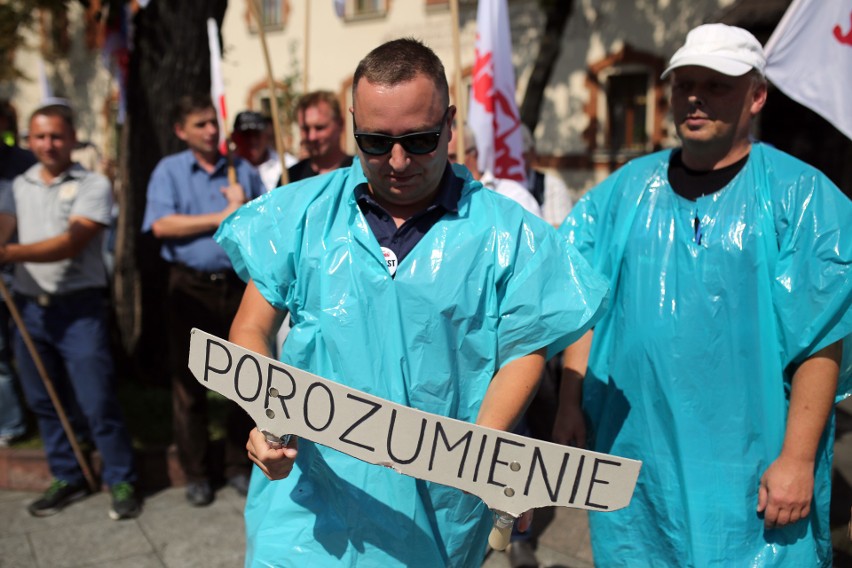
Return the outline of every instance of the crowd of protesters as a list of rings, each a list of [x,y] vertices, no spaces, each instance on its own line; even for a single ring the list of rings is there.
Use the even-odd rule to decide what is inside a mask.
[[[190,329],[196,327],[315,374],[411,407],[503,430],[529,431],[525,414],[550,361],[561,361],[561,376],[549,394],[555,414],[540,437],[644,462],[632,503],[622,511],[590,513],[593,556],[600,566],[831,566],[828,514],[834,402],[850,392],[848,350],[852,332],[852,203],[822,172],[753,138],[753,124],[768,96],[763,48],[741,28],[709,23],[692,30],[662,75],[670,79],[672,117],[681,145],[631,161],[572,205],[560,180],[529,167],[528,186],[481,171],[473,138],[465,140],[465,156],[454,155],[466,127],[457,123],[442,64],[430,48],[411,38],[382,43],[360,62],[353,79],[351,117],[358,155],[343,151],[344,118],[337,97],[325,91],[307,94],[296,107],[303,159],[288,165],[270,147],[270,119],[250,110],[239,114],[233,127],[236,156],[220,153],[217,113],[208,95],[189,95],[177,99],[173,131],[188,149],[160,160],[149,181],[143,230],[158,239],[169,272],[167,300],[174,434],[191,506],[205,506],[213,500],[206,391],[186,369]],[[70,423],[90,437],[103,458],[102,478],[112,493],[110,517],[130,518],[142,511],[130,440],[115,397],[115,379],[108,347],[102,241],[113,211],[108,181],[73,162],[74,116],[67,105],[52,103],[38,108],[28,120],[30,154],[13,147],[0,147],[0,259],[22,320],[12,337],[0,313],[0,444],[23,434],[22,413],[15,397],[13,368],[37,423],[55,482],[28,510],[37,517],[53,514],[92,491],[37,367],[47,366]],[[227,417],[223,476],[246,498],[247,565],[479,566],[492,515],[476,496],[399,475],[303,439],[272,446],[235,404]],[[537,565],[524,518],[509,550],[512,567]],[[525,133],[526,157],[535,161],[535,140]],[[274,188],[285,166],[290,184]]]

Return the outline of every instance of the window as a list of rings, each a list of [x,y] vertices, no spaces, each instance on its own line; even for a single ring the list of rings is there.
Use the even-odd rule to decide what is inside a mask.
[[[262,0],[261,5],[261,16],[264,28],[279,28],[283,25],[282,10],[282,0]]]
[[[590,123],[585,135],[589,156],[594,163],[613,169],[632,157],[661,147],[664,135],[662,122],[665,111],[662,82],[658,79],[662,72],[664,61],[656,55],[640,52],[625,44],[622,49],[589,66],[586,84],[589,94],[586,112]]]
[[[387,13],[388,7],[388,0],[345,0],[345,19],[349,20],[364,19],[382,17]]]
[[[254,9],[248,4],[253,1],[260,12],[260,18],[263,23],[264,30],[279,30],[283,29],[286,23],[288,9],[287,0],[246,0],[246,20],[252,33],[257,33],[257,24],[253,15]]]
[[[610,75],[607,82],[607,89],[608,147],[613,150],[644,151],[648,140],[647,117],[648,111],[647,106],[649,77],[647,72],[629,72]]]

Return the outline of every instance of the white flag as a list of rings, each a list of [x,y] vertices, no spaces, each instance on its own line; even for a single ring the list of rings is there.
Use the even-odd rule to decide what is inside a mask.
[[[218,30],[216,22],[213,18],[208,18],[207,23],[210,57],[211,81],[211,97],[216,108],[219,127],[219,149],[222,154],[227,154],[226,137],[226,128],[227,114],[225,101],[224,86],[221,64],[221,51],[219,41]]]
[[[767,59],[766,73],[768,78],[790,98],[819,114],[852,140],[852,0],[794,0],[781,20],[765,47]]]
[[[491,171],[496,178],[506,178],[525,183],[526,175],[522,154],[522,138],[520,118],[515,99],[515,81],[508,14],[507,0],[490,0],[478,2],[476,56],[470,104],[469,124],[475,136],[479,155],[478,168],[484,172]]]
[[[53,93],[47,75],[45,65],[43,59],[39,59],[39,83],[40,87],[42,104],[46,101],[53,98]]]

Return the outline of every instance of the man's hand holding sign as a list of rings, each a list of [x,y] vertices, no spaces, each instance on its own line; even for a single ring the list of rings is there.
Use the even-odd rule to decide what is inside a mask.
[[[481,497],[490,508],[517,517],[527,510],[545,506],[566,506],[601,511],[615,510],[628,505],[638,475],[641,462],[545,442],[408,408],[293,368],[195,329],[192,334],[189,367],[198,382],[241,405],[257,423],[259,429],[252,433],[248,447],[253,460],[271,480],[287,477],[297,455],[297,437],[304,437],[371,463],[388,467],[407,475],[451,486]],[[295,434],[286,447],[268,443]]]
[[[513,518],[532,508],[555,504],[607,511],[628,504],[639,463],[531,440],[502,432],[514,423],[534,391],[544,360],[577,339],[599,319],[607,300],[607,284],[551,226],[477,183],[463,166],[450,166],[447,158],[455,107],[451,105],[443,65],[431,50],[416,40],[399,38],[379,46],[361,61],[354,74],[351,112],[359,159],[352,166],[274,191],[244,206],[221,225],[216,238],[248,285],[227,342],[195,331],[191,367],[200,382],[241,404],[265,435],[253,434],[247,446],[252,458],[270,479],[255,474],[246,506],[247,564],[335,566],[361,564],[431,568],[435,566],[478,567],[482,562],[492,518],[484,504]],[[279,317],[289,312],[291,326],[278,363],[265,357]],[[289,448],[270,448],[267,439],[277,440],[293,434]]]

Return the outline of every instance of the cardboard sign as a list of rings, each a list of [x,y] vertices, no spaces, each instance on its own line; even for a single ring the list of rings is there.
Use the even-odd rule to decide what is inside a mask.
[[[280,438],[292,434],[332,448],[369,463],[389,467],[405,475],[457,488],[478,496],[491,508],[517,516],[529,509],[547,506],[564,506],[600,511],[611,511],[627,506],[630,501],[642,462],[536,440],[417,410],[359,391],[270,359],[194,328],[191,338],[189,369],[202,385],[236,402],[253,418],[260,430]]]

